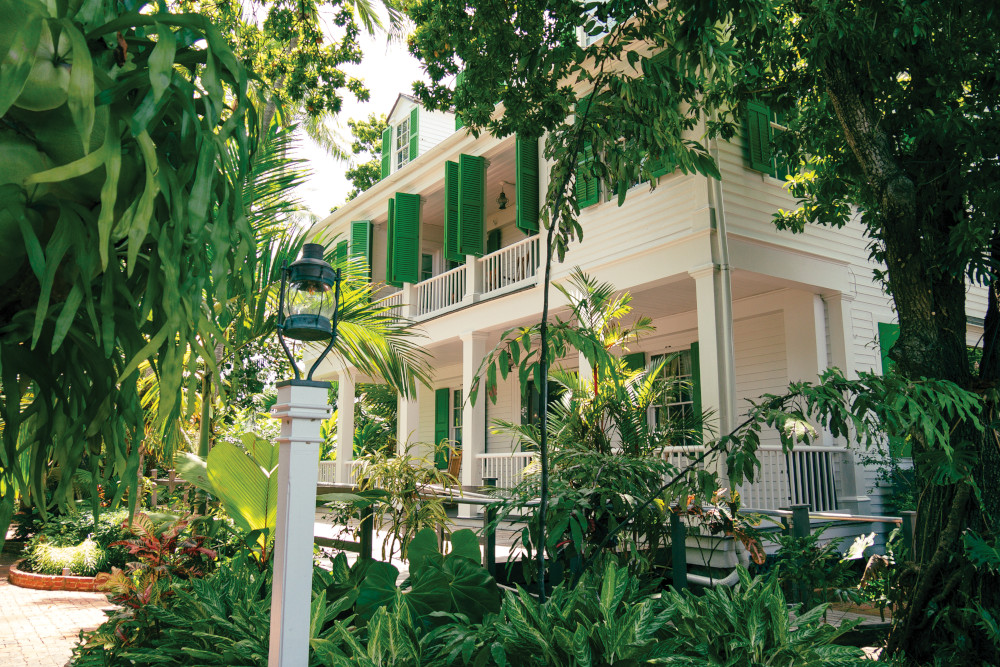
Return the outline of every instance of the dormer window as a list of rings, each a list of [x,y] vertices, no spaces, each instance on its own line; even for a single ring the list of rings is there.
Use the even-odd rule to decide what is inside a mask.
[[[410,158],[409,153],[410,136],[409,119],[405,119],[395,127],[395,141],[394,145],[395,165],[394,169],[397,170],[409,162]]]

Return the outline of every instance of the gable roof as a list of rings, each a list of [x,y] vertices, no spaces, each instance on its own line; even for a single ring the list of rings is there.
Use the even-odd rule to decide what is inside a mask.
[[[419,101],[415,98],[409,95],[403,94],[399,94],[386,117],[387,119],[392,118],[393,114],[399,105],[402,100],[406,100],[414,103],[419,106]]]

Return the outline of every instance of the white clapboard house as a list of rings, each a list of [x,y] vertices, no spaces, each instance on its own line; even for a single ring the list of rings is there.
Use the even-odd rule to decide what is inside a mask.
[[[737,422],[749,399],[783,391],[790,381],[813,380],[830,365],[852,372],[883,369],[885,350],[897,330],[890,300],[873,280],[873,269],[860,223],[840,229],[812,226],[800,235],[777,231],[771,214],[796,205],[776,175],[776,164],[759,150],[777,128],[766,106],[750,105],[746,131],[731,142],[713,141],[709,147],[721,170],[722,180],[664,169],[654,190],[646,182],[633,186],[621,207],[605,183],[590,179],[578,184],[584,240],[572,246],[563,263],[554,265],[553,280],[564,280],[574,267],[632,293],[636,313],[651,316],[657,330],[638,345],[644,358],[680,352],[670,371],[693,380],[693,393],[685,400],[716,413],[722,432]],[[465,395],[482,359],[507,328],[538,322],[542,304],[543,235],[538,234],[538,212],[550,170],[536,141],[473,135],[459,127],[453,114],[424,110],[414,99],[400,94],[389,115],[383,145],[381,181],[318,224],[315,234],[343,239],[341,250],[370,260],[372,281],[385,285],[380,293],[421,326],[433,359],[433,384],[399,405],[399,438],[404,441],[432,443],[448,437],[462,446],[461,483],[474,486],[491,477],[501,486],[514,484],[535,454],[518,451],[510,437],[490,432],[492,419],[532,419],[531,387],[519,387],[515,372],[500,384],[497,401],[466,402]],[[814,510],[877,514],[884,510],[874,475],[846,445],[828,436],[785,456],[774,433],[759,452],[764,469],[756,482],[741,489],[744,506],[771,509],[807,502]],[[353,433],[354,385],[371,379],[327,363],[320,376],[339,381],[339,433]],[[333,478],[350,480],[352,440],[348,436],[339,448]],[[985,294],[970,292],[970,315],[982,317]],[[981,332],[982,320],[970,316],[969,341],[974,345]],[[561,305],[562,296],[553,289],[552,305]],[[575,368],[578,360],[566,359],[563,367]]]

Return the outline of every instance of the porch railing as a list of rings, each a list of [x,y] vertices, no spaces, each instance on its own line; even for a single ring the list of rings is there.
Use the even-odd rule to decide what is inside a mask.
[[[493,453],[481,454],[476,457],[480,462],[482,479],[494,479],[496,487],[503,488],[512,488],[523,480],[525,468],[537,458],[537,452],[518,452],[516,453]]]
[[[399,291],[387,296],[380,301],[382,306],[390,309],[392,315],[397,316],[402,315],[403,301],[403,291]]]
[[[540,263],[540,246],[539,235],[535,235],[482,257],[479,261],[479,268],[483,273],[483,294],[495,292],[507,287],[524,283],[536,277]]]
[[[838,510],[836,479],[839,459],[846,451],[841,447],[818,446],[799,447],[786,454],[779,445],[762,445],[757,451],[757,456],[761,464],[753,483],[745,483],[738,489],[743,506],[775,510],[797,504],[807,504],[820,512]],[[664,449],[663,455],[677,467],[684,467],[705,451],[704,447],[673,447]]]
[[[421,282],[416,285],[416,316],[418,317],[438,311],[461,302],[465,296],[467,268],[463,265]]]

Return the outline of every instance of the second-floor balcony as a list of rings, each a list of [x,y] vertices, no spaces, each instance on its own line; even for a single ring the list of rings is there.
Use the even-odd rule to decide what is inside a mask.
[[[541,260],[540,236],[536,235],[524,239],[478,258],[470,255],[466,263],[415,284],[405,284],[403,289],[385,296],[383,304],[396,310],[398,314],[420,321],[432,318],[473,303],[502,296],[537,284]]]

